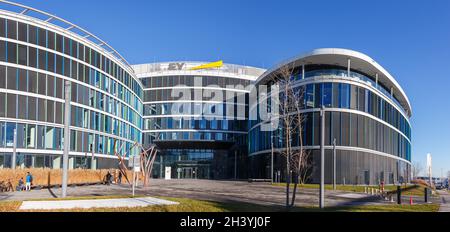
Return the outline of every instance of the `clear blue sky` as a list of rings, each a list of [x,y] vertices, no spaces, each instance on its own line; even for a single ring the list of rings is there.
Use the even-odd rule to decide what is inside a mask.
[[[57,15],[85,28],[105,40],[125,56],[130,63],[141,63],[157,61],[186,60],[214,61],[221,58],[226,62],[265,67],[269,67],[283,60],[315,48],[328,47],[348,48],[366,53],[387,69],[398,81],[409,97],[413,108],[413,160],[426,164],[426,155],[429,151],[433,156],[434,173],[439,176],[442,168],[445,174],[450,168],[450,13],[450,1],[356,1],[343,0],[339,1],[271,1],[253,0],[219,1],[197,0],[193,1],[103,0],[15,0]]]

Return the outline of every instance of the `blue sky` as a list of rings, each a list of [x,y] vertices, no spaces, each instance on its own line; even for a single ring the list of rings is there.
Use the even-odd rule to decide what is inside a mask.
[[[81,26],[105,40],[125,56],[130,63],[141,63],[157,61],[188,60],[214,61],[220,58],[227,62],[268,68],[283,60],[316,48],[329,47],[348,48],[362,52],[370,56],[387,69],[398,81],[409,97],[413,108],[413,160],[421,162],[425,166],[427,153],[433,153],[434,174],[440,175],[442,169],[445,174],[450,168],[450,97],[450,44],[450,1],[359,1],[355,0],[327,1],[258,1],[254,0],[218,1],[198,0],[194,1],[102,0],[39,0],[18,0],[16,1],[55,14]]]

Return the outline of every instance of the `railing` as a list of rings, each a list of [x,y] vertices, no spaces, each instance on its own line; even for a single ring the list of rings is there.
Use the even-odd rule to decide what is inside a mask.
[[[132,67],[135,69],[135,73],[139,74],[158,73],[157,74],[174,72],[175,73],[183,72],[196,74],[200,72],[217,72],[218,74],[227,73],[233,74],[239,76],[251,76],[258,77],[266,71],[263,69],[250,67],[246,66],[230,64],[225,64],[220,68],[216,68],[200,70],[191,70],[190,68],[205,64],[205,62],[196,62],[190,61],[186,62],[178,61],[179,62],[167,63],[155,63],[135,65]]]
[[[55,26],[59,27],[66,31],[74,33],[85,39],[89,40],[98,46],[106,52],[112,55],[121,62],[125,64],[132,70],[130,65],[121,54],[104,41],[98,37],[84,29],[66,20],[59,17],[37,9],[24,5],[17,3],[12,2],[5,0],[0,0],[0,4],[1,3],[19,8],[20,12],[16,12],[9,10],[6,11],[16,13],[19,15],[25,15],[25,16],[31,12],[33,12],[44,17],[43,19],[38,18],[34,15],[31,17],[41,20],[46,23],[50,23]],[[59,25],[50,22],[54,22],[56,21],[63,24]]]

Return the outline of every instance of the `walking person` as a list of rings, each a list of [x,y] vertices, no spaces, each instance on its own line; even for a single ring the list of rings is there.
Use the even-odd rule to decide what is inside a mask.
[[[122,172],[119,171],[118,178],[118,184],[120,185],[122,181]]]
[[[112,176],[110,172],[108,171],[105,177],[105,181],[107,185],[110,185],[111,184],[111,180]]]
[[[27,172],[26,180],[26,184],[25,188],[26,186],[25,190],[27,191],[31,191],[31,187],[33,179],[33,177],[30,172]]]

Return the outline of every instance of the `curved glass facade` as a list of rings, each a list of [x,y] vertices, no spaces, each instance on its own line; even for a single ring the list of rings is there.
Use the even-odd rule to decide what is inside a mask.
[[[48,167],[57,168],[61,166],[64,130],[64,81],[71,80],[71,122],[70,167],[75,168],[90,165],[91,159],[86,158],[87,154],[95,153],[97,158],[93,165],[100,168],[110,166],[111,162],[107,157],[114,157],[114,140],[118,140],[118,147],[122,147],[124,151],[128,151],[136,141],[141,141],[142,137],[141,133],[143,108],[142,103],[143,93],[141,84],[133,73],[131,67],[119,61],[105,50],[76,34],[35,18],[8,13],[0,13],[0,106],[0,167],[10,167],[15,129],[17,133],[17,167]],[[130,154],[136,153],[135,149]]]
[[[376,184],[383,180],[387,183],[391,183],[408,180],[410,176],[411,148],[411,127],[406,112],[394,95],[390,94],[385,87],[377,83],[375,79],[359,72],[349,71],[344,67],[339,67],[323,65],[307,65],[296,69],[292,77],[294,92],[302,93],[300,109],[303,117],[302,128],[302,143],[313,157],[314,165],[311,182],[319,182],[317,165],[320,160],[321,122],[320,109],[325,107],[325,140],[327,163],[327,169],[331,164],[333,143],[335,139],[338,152],[338,183],[371,184]],[[274,149],[283,149],[286,143],[284,128],[273,131],[261,131],[261,125],[268,123],[260,120],[253,120],[249,122],[250,128],[249,134],[250,174],[256,178],[270,178],[270,156],[273,142]],[[279,172],[284,179],[284,166],[281,157],[276,157],[275,174]],[[293,132],[292,147],[300,147],[300,136],[298,130]],[[261,111],[259,104],[255,104],[250,107],[251,111]],[[261,80],[258,85],[265,84],[272,85],[274,81],[267,81]],[[330,183],[332,178],[329,174],[326,181]],[[280,125],[284,124],[280,119]],[[300,71],[303,67],[305,72]]]
[[[248,122],[248,87],[259,75],[249,76],[231,74],[229,67],[240,68],[234,65],[226,65],[220,69],[212,70],[189,71],[189,67],[199,64],[187,63],[175,63],[185,68],[178,70],[168,70],[171,64],[159,64],[168,68],[164,70],[145,72],[139,70],[146,70],[158,64],[150,64],[137,67],[137,74],[144,85],[144,145],[156,144],[160,149],[162,154],[157,161],[154,171],[154,177],[164,177],[164,168],[171,167],[171,178],[226,179],[247,177],[246,167]],[[186,99],[181,98],[179,94],[174,94],[174,90],[192,96]],[[173,111],[181,104],[183,109]],[[215,99],[218,95],[221,95],[220,99]]]

